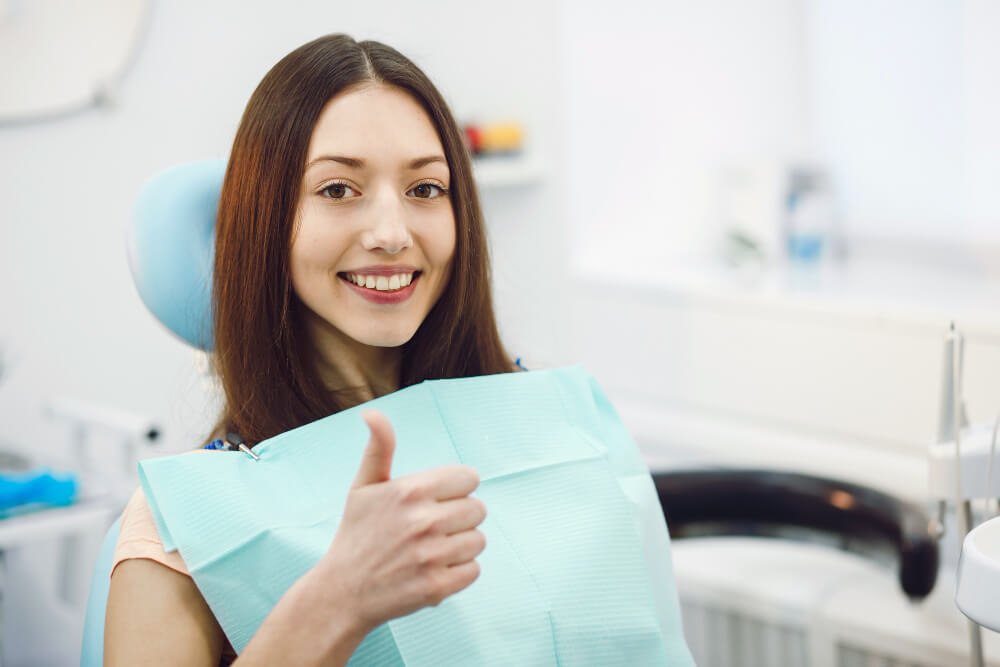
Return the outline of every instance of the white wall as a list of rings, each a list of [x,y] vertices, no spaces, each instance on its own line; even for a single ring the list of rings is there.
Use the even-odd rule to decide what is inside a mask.
[[[630,263],[666,263],[680,256],[705,255],[715,250],[719,230],[715,218],[715,186],[719,165],[800,158],[809,151],[801,2],[797,0],[768,0],[739,4],[722,0],[693,3],[680,1],[619,3],[609,12],[605,2],[565,0],[562,4],[562,60],[566,78],[566,118],[568,231],[575,253],[582,263],[625,272]]]
[[[995,3],[972,0],[957,2],[890,0],[810,0],[807,23],[811,112],[815,119],[819,155],[832,166],[850,230],[854,235],[911,236],[931,240],[1000,241],[1000,202],[995,185],[1000,174],[1000,132],[995,121],[1000,109],[997,81],[1000,76],[1000,54],[995,37],[1000,27],[1000,14]]]
[[[620,268],[629,261],[660,263],[717,254],[721,231],[718,172],[728,166],[766,166],[799,161],[827,166],[832,175],[841,221],[851,239],[884,238],[939,244],[944,241],[962,244],[1000,243],[1000,132],[998,128],[1000,56],[994,37],[1000,29],[1000,11],[988,0],[941,2],[937,0],[761,0],[753,3],[668,1],[620,3],[612,12],[596,1],[562,2],[562,61],[566,75],[567,199],[571,237],[581,264]]]
[[[987,0],[965,0],[963,20],[965,77],[967,83],[964,113],[966,124],[965,146],[971,148],[968,159],[967,212],[970,228],[975,233],[991,239],[1000,238],[1000,197],[997,186],[1000,181],[1000,123],[996,122],[1000,113],[1000,44],[996,37],[1000,27],[1000,4]]]

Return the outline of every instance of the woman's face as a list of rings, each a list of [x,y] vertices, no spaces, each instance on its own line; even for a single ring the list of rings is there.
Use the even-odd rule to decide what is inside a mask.
[[[333,98],[322,111],[310,140],[291,247],[291,278],[294,291],[306,307],[307,319],[315,339],[348,338],[368,346],[397,347],[410,340],[445,288],[455,247],[455,222],[448,192],[450,173],[442,145],[428,115],[416,101],[398,88],[372,83],[345,91]]]

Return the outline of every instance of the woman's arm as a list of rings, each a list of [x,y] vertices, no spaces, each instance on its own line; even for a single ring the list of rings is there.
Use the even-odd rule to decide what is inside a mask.
[[[475,559],[485,548],[485,538],[477,529],[487,514],[482,502],[470,496],[480,481],[473,469],[459,465],[444,466],[393,480],[389,477],[396,440],[391,426],[384,416],[374,412],[363,415],[372,433],[332,545],[316,565],[306,573],[278,601],[234,664],[244,667],[279,664],[310,665],[344,665],[368,632],[384,622],[433,605],[470,585],[480,574]],[[112,575],[105,630],[105,665],[186,665],[217,667],[226,638],[191,578],[151,560],[133,559],[121,562]]]
[[[183,664],[195,667],[218,667],[225,640],[221,629],[191,578],[152,560],[135,558],[123,561],[116,567],[111,579],[106,611],[104,661],[106,667],[128,666],[142,664],[152,667]]]
[[[367,630],[359,625],[356,619],[344,612],[345,606],[331,589],[329,581],[324,581],[315,568],[298,580],[285,594],[264,621],[239,657],[233,664],[240,667],[269,666],[280,664],[329,667],[346,665],[350,657],[367,634]]]
[[[176,665],[217,667],[227,639],[191,578],[150,559],[129,559],[119,564],[112,577],[108,600],[105,630],[105,666],[132,665]],[[310,572],[300,579],[283,597],[268,616],[235,664],[241,666],[289,664],[305,667],[313,665],[344,665],[366,635],[351,619],[337,613],[317,614],[321,610],[342,609],[330,595],[329,585],[320,587]]]

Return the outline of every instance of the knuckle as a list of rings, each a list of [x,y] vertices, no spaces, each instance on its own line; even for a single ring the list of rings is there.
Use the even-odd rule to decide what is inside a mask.
[[[476,515],[478,519],[477,524],[482,522],[486,517],[488,513],[487,508],[484,502],[477,498],[472,498],[475,507]]]
[[[441,516],[440,512],[435,508],[430,509],[421,516],[420,521],[421,532],[426,535],[432,535],[438,533],[443,525],[445,517]]]
[[[409,521],[410,533],[410,538],[418,540],[424,538],[432,534],[437,523],[434,517],[430,516],[425,512],[419,512],[412,516]]]
[[[402,503],[407,504],[415,504],[421,502],[426,496],[426,484],[418,479],[410,479],[398,485],[399,498]]]
[[[414,552],[414,558],[417,565],[421,568],[426,568],[434,564],[437,559],[437,554],[427,545],[419,545]]]
[[[466,588],[479,578],[481,570],[479,563],[473,560],[469,562],[464,571],[461,583],[461,588]]]
[[[436,515],[438,516],[430,516],[425,519],[424,523],[425,533],[428,534],[443,534],[445,531],[447,516]]]
[[[480,477],[476,469],[469,466],[465,466],[465,474],[467,479],[469,483],[473,485],[478,486],[480,482]]]
[[[429,575],[427,578],[424,595],[426,604],[430,606],[437,606],[448,596],[449,592],[446,580],[439,574],[434,575]]]

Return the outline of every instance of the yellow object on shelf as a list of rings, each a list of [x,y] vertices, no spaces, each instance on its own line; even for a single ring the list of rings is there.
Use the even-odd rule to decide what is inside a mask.
[[[521,150],[523,143],[523,130],[520,124],[510,122],[508,123],[497,123],[481,126],[480,131],[480,142],[479,149],[483,152],[515,152]]]

